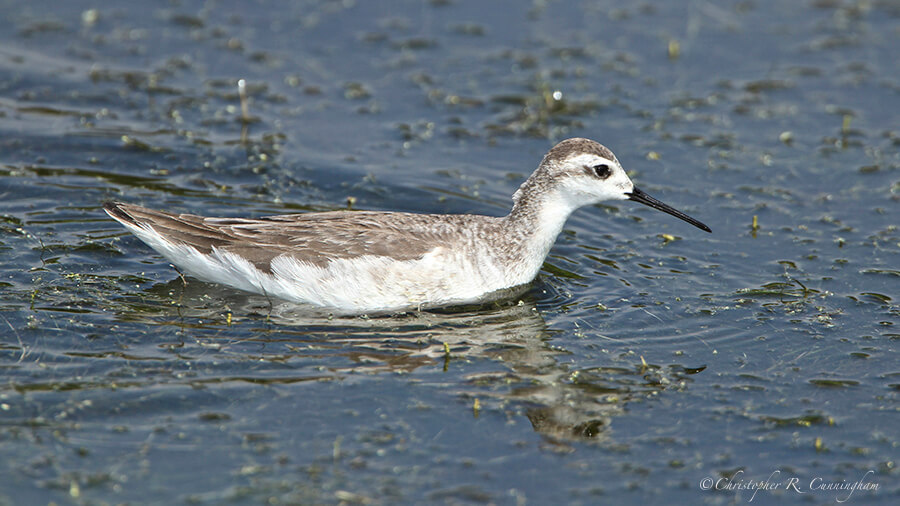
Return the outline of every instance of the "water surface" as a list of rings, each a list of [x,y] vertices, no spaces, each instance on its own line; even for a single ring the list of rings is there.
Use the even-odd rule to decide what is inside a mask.
[[[4,380],[0,392],[0,502],[12,504],[422,503],[583,504],[835,502],[893,504],[898,500],[898,444],[900,233],[898,9],[896,2],[491,2],[146,2],[127,6],[39,2],[0,4],[0,361]],[[332,318],[180,276],[165,261],[103,214],[102,201],[116,199],[179,212],[243,216],[353,208],[418,212],[504,214],[514,191],[553,143],[569,136],[593,137],[613,149],[640,188],[712,226],[711,235],[649,208],[625,202],[582,209],[570,219],[533,287],[519,298],[492,305],[378,318]],[[242,116],[237,79],[247,82],[249,118]],[[768,480],[782,485],[756,493],[739,485]],[[823,489],[857,482],[856,491]]]

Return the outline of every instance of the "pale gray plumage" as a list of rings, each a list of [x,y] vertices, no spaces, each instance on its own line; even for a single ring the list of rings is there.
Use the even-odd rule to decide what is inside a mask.
[[[267,216],[253,219],[205,217],[189,214],[175,214],[126,203],[108,202],[103,207],[114,219],[150,227],[165,237],[192,246],[207,255],[214,247],[241,255],[259,269],[271,273],[270,261],[277,256],[288,255],[308,264],[322,266],[337,258],[354,258],[364,255],[389,256],[398,260],[418,259],[436,245],[460,240],[460,230],[478,230],[499,219],[476,215],[435,215],[393,212],[339,211]]]
[[[487,294],[529,282],[534,278],[569,214],[578,207],[608,199],[631,199],[665,211],[708,231],[708,227],[634,188],[612,151],[591,140],[577,138],[560,142],[546,154],[538,168],[513,196],[514,206],[507,216],[413,214],[393,212],[343,211],[269,216],[255,219],[203,217],[189,214],[174,214],[118,202],[106,203],[105,211],[174,263],[198,277],[292,300],[351,311],[389,310],[476,301]]]

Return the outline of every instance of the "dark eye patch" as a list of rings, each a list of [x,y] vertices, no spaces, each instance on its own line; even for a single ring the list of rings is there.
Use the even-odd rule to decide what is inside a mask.
[[[601,179],[605,179],[609,177],[612,173],[612,169],[609,165],[604,163],[605,164],[599,164],[590,168],[596,176]]]

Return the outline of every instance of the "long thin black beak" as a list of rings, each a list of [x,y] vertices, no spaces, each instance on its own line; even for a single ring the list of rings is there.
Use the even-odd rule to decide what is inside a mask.
[[[641,203],[681,219],[707,232],[711,233],[711,229],[706,225],[699,221],[681,212],[658,200],[639,189],[635,187],[631,192],[626,194],[629,200]]]

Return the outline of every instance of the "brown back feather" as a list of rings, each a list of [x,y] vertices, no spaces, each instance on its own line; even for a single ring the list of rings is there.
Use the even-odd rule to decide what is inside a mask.
[[[345,211],[270,216],[253,219],[237,218],[212,218],[186,214],[174,214],[129,204],[112,202],[103,205],[108,214],[120,222],[148,226],[171,241],[189,245],[206,254],[210,253],[213,247],[240,255],[263,271],[271,272],[271,262],[275,257],[287,254],[299,261],[323,267],[332,259],[357,257],[364,255],[388,256],[400,260],[410,260],[420,258],[437,245],[447,241],[461,222],[485,217],[467,215],[439,216],[422,214]]]

